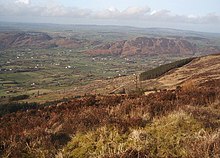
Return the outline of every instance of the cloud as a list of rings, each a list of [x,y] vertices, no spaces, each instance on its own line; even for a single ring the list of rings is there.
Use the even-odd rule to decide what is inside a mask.
[[[90,12],[90,16],[94,18],[101,19],[112,19],[117,20],[115,19],[121,20],[126,19],[124,20],[133,19],[139,18],[138,19],[150,12],[150,8],[148,7],[142,7],[144,8],[136,7],[130,7],[126,9],[121,11],[114,7],[110,7],[110,8],[104,10],[98,11],[96,11]]]
[[[16,0],[15,3],[28,5],[32,2],[29,0]]]
[[[130,21],[148,22],[173,23],[196,24],[208,24],[206,23],[220,24],[220,16],[213,13],[204,16],[190,15],[179,15],[171,12],[171,11],[163,9],[164,10],[153,10],[147,6],[143,7],[130,7],[123,10],[120,10],[113,6],[107,9],[96,11],[98,10],[85,9],[74,7],[67,7],[60,5],[56,3],[48,3],[48,5],[40,6],[33,5],[30,0],[8,0],[7,2],[0,4],[0,16],[18,16],[23,17],[27,16],[40,17],[55,18],[53,17],[69,18],[74,19],[72,18],[82,19],[99,20],[112,21],[110,20],[126,21],[130,20]]]
[[[144,8],[138,7],[130,7],[128,8],[123,11],[122,10],[122,14],[130,16],[131,14],[131,16],[136,15],[144,15],[150,11],[151,9],[148,7],[142,7]]]
[[[170,16],[170,13],[172,13],[168,10],[162,9],[164,10],[159,10],[157,11],[155,10],[150,13],[151,16],[157,17],[161,17]]]

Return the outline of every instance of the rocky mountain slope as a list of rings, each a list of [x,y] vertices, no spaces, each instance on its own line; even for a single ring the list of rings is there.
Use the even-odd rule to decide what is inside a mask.
[[[197,45],[196,43],[192,42],[192,39],[179,37],[160,38],[146,37],[137,37],[133,39],[127,40],[118,41],[107,43],[103,42],[84,39],[80,39],[73,37],[62,37],[53,33],[50,35],[44,32],[0,32],[0,49],[17,48],[52,48],[56,47],[67,48],[72,48],[76,49],[79,48],[88,49],[89,46],[93,48],[84,52],[93,55],[116,55],[120,56],[143,55],[158,55],[162,54],[177,55],[193,55],[196,53],[201,53],[206,54],[215,53],[219,52],[219,47],[211,45],[204,45],[204,40],[202,47]],[[203,40],[205,39],[196,38],[197,41]]]
[[[45,33],[1,33],[0,38],[0,48],[2,49],[7,48],[24,47],[28,46],[33,47],[33,46],[41,48],[42,47],[48,47],[48,42],[53,39],[48,35]]]
[[[182,39],[181,39],[158,38],[138,37],[137,37],[136,39],[130,40],[121,41],[112,43],[106,44],[88,52],[88,53],[93,54],[112,54],[125,56],[130,55],[145,55],[166,54],[192,54],[196,53],[197,49],[196,45],[191,43],[186,40]]]
[[[162,54],[181,55],[192,55],[199,52],[206,53],[204,52],[215,53],[220,51],[217,47],[211,47],[207,46],[203,48],[199,48],[196,44],[189,41],[187,39],[178,37],[174,38],[156,38],[142,37],[138,37],[136,38],[131,40],[127,40],[109,43],[95,48],[95,49],[87,51],[87,53],[94,55],[104,54],[113,55],[127,56],[132,55],[158,55]]]
[[[0,33],[0,49],[15,48],[40,48],[52,48],[56,47],[71,48],[81,48],[91,43],[90,42],[90,41],[85,40],[81,40],[74,38],[62,37],[58,36],[54,37],[51,36],[46,33],[40,32],[14,32],[16,33],[11,32],[9,33]]]

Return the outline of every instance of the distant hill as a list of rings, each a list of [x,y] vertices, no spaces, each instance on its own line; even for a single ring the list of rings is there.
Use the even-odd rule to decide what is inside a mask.
[[[95,55],[100,54],[108,54],[125,56],[132,55],[151,55],[170,54],[174,54],[179,55],[188,54],[192,55],[196,53],[197,49],[196,44],[194,44],[184,39],[180,39],[174,38],[173,39],[167,38],[154,38],[142,37],[138,37],[132,40],[127,40],[109,43],[98,47],[94,49],[87,52],[87,53]]]
[[[58,36],[54,37],[46,33],[42,32],[2,32],[4,33],[0,33],[0,49],[17,48],[23,48],[27,47],[32,48],[52,48],[56,47],[71,48],[81,48],[88,44],[91,41],[85,40],[81,40],[76,38],[68,37],[62,37]]]
[[[48,47],[49,45],[48,41],[52,40],[52,38],[47,34],[46,33],[30,32],[28,33],[20,32],[18,33],[1,33],[0,40],[0,47],[1,49],[10,48],[27,47],[37,47],[41,48],[44,47]]]
[[[53,48],[57,47],[78,49],[79,48],[89,54],[94,55],[117,55],[121,56],[142,55],[158,55],[162,54],[179,55],[207,54],[218,53],[220,50],[220,35],[218,34],[197,32],[191,31],[160,28],[141,28],[118,26],[74,25],[63,25],[41,24],[32,24],[10,23],[0,23],[0,49],[17,48]]]

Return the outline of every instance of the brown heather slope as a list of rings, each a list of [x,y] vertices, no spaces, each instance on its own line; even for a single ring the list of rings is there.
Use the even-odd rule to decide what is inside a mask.
[[[41,48],[44,47],[48,47],[51,45],[48,45],[48,41],[52,40],[52,38],[48,35],[45,33],[40,33],[34,32],[26,33],[22,32],[20,33],[1,33],[0,36],[0,47],[1,49],[10,48],[27,47],[37,47]]]
[[[201,84],[208,81],[213,80],[219,80],[220,78],[220,54],[215,54],[217,55],[210,55],[202,57],[197,58],[188,64],[180,68],[172,70],[161,77],[159,78],[145,81],[142,83],[144,87],[149,87],[149,89],[153,88],[162,89],[174,89],[178,86],[182,86],[186,84],[200,85]]]
[[[55,47],[72,48],[81,48],[89,44],[94,45],[92,44],[96,44],[87,40],[80,40],[75,38],[71,38],[56,36],[58,37],[53,37],[46,33],[42,32],[11,32],[7,33],[0,33],[0,49],[17,48],[51,48]]]
[[[110,80],[103,80],[96,81],[91,84],[85,86],[85,89],[89,89],[92,94],[108,94],[115,91],[120,89],[125,88],[126,92],[128,93],[132,93],[136,91],[136,87],[145,91],[147,91],[169,89],[169,90],[176,89],[177,86],[193,85],[197,86],[202,84],[205,82],[215,80],[220,80],[220,54],[216,54],[214,55],[210,55],[196,58],[188,64],[179,68],[174,69],[155,79],[151,79],[144,81],[137,81],[135,76],[129,76],[121,77]]]
[[[178,89],[156,92],[147,96],[141,95],[91,95],[73,99],[56,105],[48,106],[35,109],[8,114],[0,118],[0,157],[44,157],[48,158],[59,157],[95,157],[114,157],[132,158],[139,156],[140,158],[149,157],[200,157],[202,154],[205,157],[220,157],[220,94],[220,55],[209,56],[198,58],[181,68],[169,72],[160,78],[143,83],[143,87],[148,84],[153,83],[169,88],[180,84],[183,87]],[[100,81],[103,87],[94,87],[99,89],[92,89],[92,85],[85,90],[93,92],[100,90],[104,94],[104,90],[107,86],[111,86],[116,83],[134,87],[134,83],[129,85],[130,81],[126,81],[121,78],[117,78],[108,83]],[[100,143],[106,146],[100,149]],[[116,138],[112,138],[115,134]],[[122,148],[126,143],[126,146]]]
[[[155,92],[155,90],[162,90],[167,89],[172,90],[179,86],[189,85],[193,85],[197,86],[205,82],[215,80],[220,80],[220,54],[216,54],[214,55],[210,55],[202,57],[198,57],[188,64],[179,68],[174,69],[161,76],[157,78],[144,81],[137,81],[134,75],[119,77],[113,79],[103,80],[96,80],[84,86],[72,87],[68,90],[66,90],[64,94],[63,91],[57,92],[53,92],[43,95],[37,97],[33,97],[26,101],[31,102],[38,102],[43,103],[47,101],[59,100],[59,99],[77,96],[82,96],[86,94],[92,94],[94,95],[99,94],[104,95],[108,95],[115,92],[115,94],[119,93],[123,88],[128,95],[137,91],[137,88],[140,89],[148,94],[149,93]]]
[[[190,41],[190,39],[180,37],[166,38],[161,38],[139,37],[131,40],[115,41],[117,42],[107,43],[103,44],[101,41],[97,41],[84,39],[79,39],[72,37],[63,37],[56,34],[51,34],[43,32],[0,32],[0,49],[19,48],[52,48],[56,47],[67,48],[71,48],[76,49],[81,48],[96,47],[84,52],[93,55],[115,55],[120,56],[143,55],[159,55],[163,54],[176,55],[193,55],[196,53],[206,54],[210,54],[215,53],[220,51],[218,46],[212,45],[206,45],[203,40],[203,43],[200,47]]]
[[[73,91],[69,92],[69,95],[73,94],[83,94],[87,93],[94,94],[109,94],[112,92],[120,90],[124,88],[127,93],[132,93],[136,91],[136,87],[142,89],[144,91],[155,90],[155,89],[159,90],[168,89],[172,90],[179,86],[183,86],[189,84],[195,85],[196,86],[200,85],[204,82],[215,80],[220,80],[220,54],[216,54],[214,55],[210,55],[196,58],[188,64],[179,68],[174,69],[161,76],[157,78],[144,81],[137,81],[135,76],[130,76],[120,77],[108,80],[97,80],[90,84],[78,88],[76,87]]]
[[[132,55],[147,55],[166,54],[177,54],[175,55],[182,54],[192,54],[196,53],[196,45],[193,44],[183,39],[178,39],[158,38],[138,37],[136,39],[130,40],[120,41],[106,44],[99,47],[93,50],[88,51],[87,53],[92,54],[109,54],[125,56]]]
[[[100,46],[92,50],[87,51],[88,54],[97,55],[103,54],[114,55],[128,56],[131,55],[156,55],[163,54],[182,55],[192,55],[198,52],[213,53],[219,52],[218,48],[210,47],[206,46],[205,48],[199,48],[194,44],[183,38],[184,39],[178,38],[156,38],[142,37],[138,37],[136,38],[131,40],[127,40],[109,43]]]

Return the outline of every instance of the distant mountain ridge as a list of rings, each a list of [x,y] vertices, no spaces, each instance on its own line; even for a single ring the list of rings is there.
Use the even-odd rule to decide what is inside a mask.
[[[49,41],[53,39],[48,35],[45,33],[37,33],[39,32],[33,33],[35,32],[29,33],[20,32],[18,33],[2,33],[0,37],[0,47],[1,49],[8,48],[18,47],[29,46],[33,46],[44,47],[46,46],[48,41]]]
[[[220,48],[214,45],[205,45],[204,43],[202,47],[191,41],[193,40],[202,41],[203,43],[207,42],[205,38],[194,38],[189,38],[177,36],[173,37],[157,37],[141,36],[137,36],[134,38],[127,38],[124,40],[117,40],[112,42],[108,42],[100,40],[87,39],[86,37],[82,38],[77,38],[63,34],[58,35],[54,34],[50,34],[45,32],[0,32],[0,49],[19,48],[53,48],[57,47],[74,49],[83,48],[93,48],[83,52],[91,55],[115,55],[120,56],[143,55],[159,55],[163,54],[176,55],[193,55],[196,53],[200,52],[203,54],[209,54],[218,53],[220,50]]]
[[[56,47],[73,48],[77,48],[81,47],[85,45],[90,42],[87,40],[82,40],[74,38],[63,37],[57,36],[59,37],[53,37],[43,32],[11,32],[9,33],[0,33],[0,49],[17,48],[28,47],[33,48],[51,48]]]
[[[136,38],[131,40],[127,40],[110,43],[103,45],[100,46],[92,50],[89,50],[87,53],[95,55],[100,54],[105,54],[120,55],[124,56],[133,55],[146,55],[167,54],[188,54],[193,55],[197,50],[196,44],[191,43],[184,39],[182,39],[158,38],[138,37]]]

